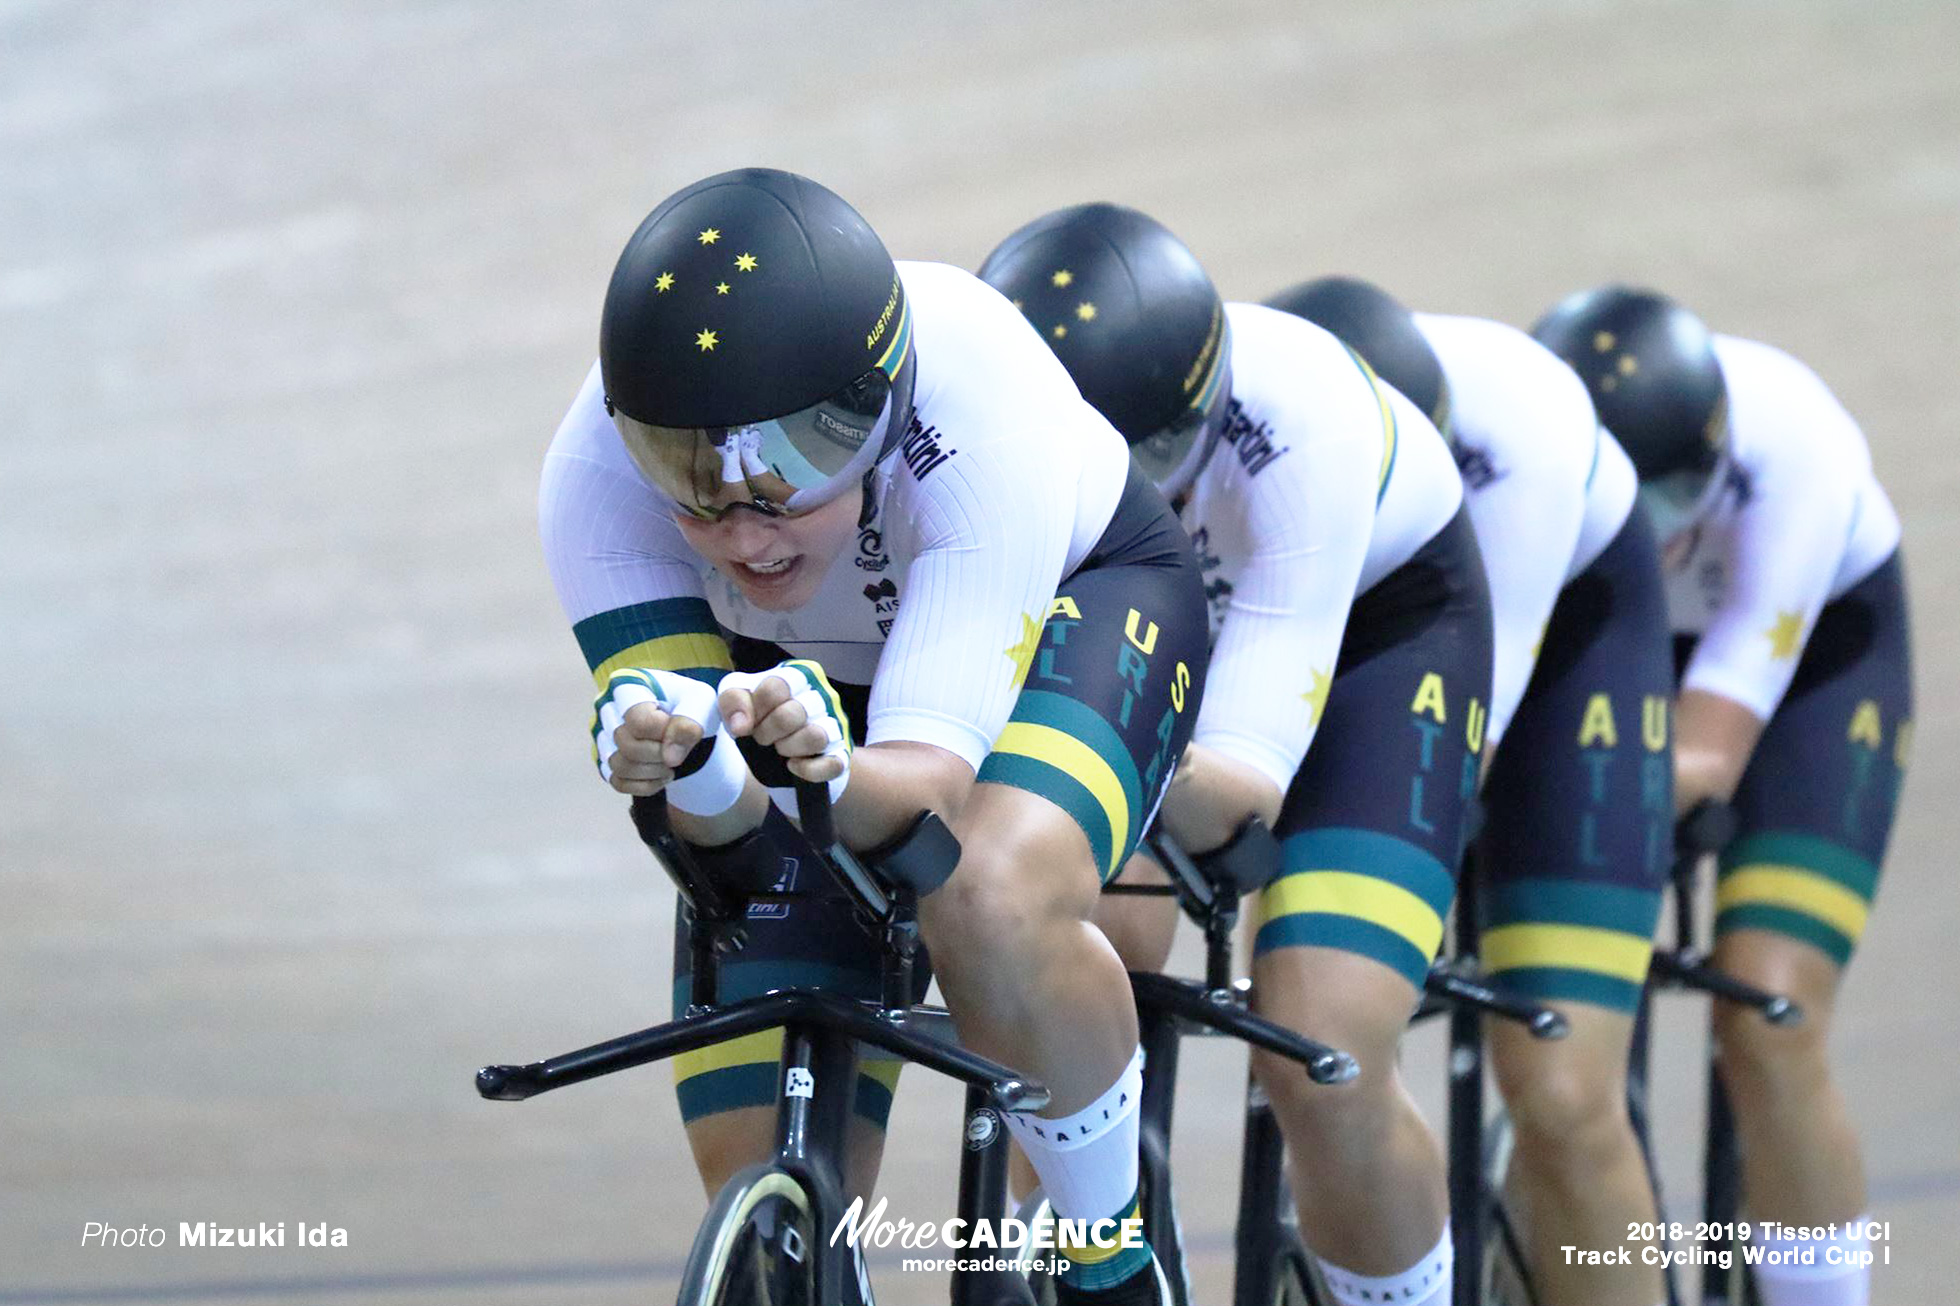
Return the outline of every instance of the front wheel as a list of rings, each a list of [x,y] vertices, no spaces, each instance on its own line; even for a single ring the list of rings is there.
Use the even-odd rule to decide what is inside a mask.
[[[774,1166],[758,1164],[738,1172],[717,1195],[695,1239],[683,1271],[678,1306],[819,1306],[815,1267],[817,1234],[813,1204],[800,1179]]]

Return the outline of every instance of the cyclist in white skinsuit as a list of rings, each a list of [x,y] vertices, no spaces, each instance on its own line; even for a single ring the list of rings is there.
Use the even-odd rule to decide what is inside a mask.
[[[1767,1245],[1795,1256],[1753,1271],[1766,1306],[1862,1306],[1870,1291],[1861,1218],[1867,1200],[1861,1155],[1847,1107],[1831,1078],[1825,1047],[1838,985],[1867,918],[1894,818],[1912,731],[1910,627],[1899,555],[1900,521],[1873,474],[1869,450],[1856,423],[1811,368],[1768,344],[1710,333],[1690,312],[1654,293],[1608,286],[1564,300],[1533,331],[1585,379],[1601,416],[1630,452],[1662,538],[1681,677],[1676,716],[1676,805],[1684,811],[1709,798],[1732,801],[1739,832],[1719,856],[1715,961],[1723,970],[1800,1002],[1806,1017],[1798,1027],[1773,1026],[1730,1004],[1714,1005],[1720,1068],[1739,1132],[1745,1212],[1755,1219],[1827,1235]]]
[[[664,795],[677,833],[711,859],[778,864],[797,844],[733,742],[748,734],[806,781],[830,781],[839,836],[861,851],[892,843],[927,809],[943,813],[964,846],[950,879],[918,884],[920,924],[963,1042],[1044,1082],[1054,1095],[1048,1114],[1007,1113],[1064,1219],[1094,1223],[1135,1213],[1140,1052],[1127,977],[1087,920],[1099,887],[1126,859],[1164,787],[1201,702],[1205,660],[1204,596],[1195,557],[1163,497],[1132,469],[1123,443],[1008,304],[968,273],[938,264],[894,264],[863,219],[827,189],[788,173],[752,168],[696,182],[659,206],[630,241],[607,291],[598,375],[588,378],[547,455],[539,513],[550,571],[600,692],[593,731],[600,771],[622,793]],[[676,1066],[697,1163],[710,1185],[770,1150],[778,1035],[765,1034],[712,1048]],[[800,904],[781,921],[748,921],[751,941],[723,979],[728,998],[804,982],[876,996],[876,944],[842,912]],[[1147,1244],[1072,1245],[1056,1290],[1064,1306],[1148,1306],[1163,1295]],[[857,1087],[856,1187],[865,1189],[892,1078],[872,1065]]]
[[[1253,969],[1261,1012],[1357,1056],[1360,1078],[1338,1089],[1310,1085],[1297,1065],[1254,1052],[1254,1066],[1295,1156],[1309,1157],[1314,1183],[1295,1185],[1301,1228],[1338,1303],[1446,1301],[1452,1261],[1441,1154],[1398,1079],[1395,1054],[1448,911],[1490,691],[1489,601],[1453,462],[1432,424],[1338,341],[1312,325],[1256,304],[1223,304],[1199,264],[1168,230],[1136,211],[1100,203],[1059,211],[1015,232],[985,262],[980,274],[1015,301],[1177,504],[1205,568],[1216,634],[1205,706],[1161,813],[1166,830],[1195,855],[1221,848],[1256,816],[1280,836],[1284,861],[1261,894]],[[1132,969],[1162,965],[1175,909],[1161,899],[1156,908],[1132,908],[1111,935]],[[1228,396],[1215,449],[1161,457],[1153,431],[1177,432]],[[1107,903],[1096,919],[1112,928],[1117,915]]]
[[[1450,436],[1490,581],[1496,624],[1496,669],[1478,882],[1481,960],[1502,987],[1562,1011],[1572,1030],[1566,1039],[1548,1043],[1501,1021],[1491,1025],[1493,1061],[1517,1134],[1509,1202],[1525,1232],[1535,1291],[1547,1305],[1652,1306],[1664,1289],[1656,1266],[1571,1266],[1559,1248],[1618,1244],[1628,1226],[1655,1220],[1651,1188],[1626,1109],[1625,1065],[1666,867],[1671,817],[1664,721],[1671,669],[1657,551],[1637,498],[1633,464],[1599,424],[1583,383],[1557,357],[1517,329],[1485,319],[1412,313],[1376,286],[1348,278],[1325,278],[1285,291],[1271,302],[1334,330],[1434,417]]]

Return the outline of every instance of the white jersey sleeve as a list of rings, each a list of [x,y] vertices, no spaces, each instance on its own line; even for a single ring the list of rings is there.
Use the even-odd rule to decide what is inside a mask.
[[[1702,596],[1707,604],[1699,641],[1683,679],[1684,688],[1705,690],[1741,703],[1766,722],[1774,714],[1790,683],[1809,633],[1823,605],[1874,570],[1898,544],[1897,516],[1872,477],[1869,452],[1860,429],[1814,372],[1786,353],[1759,343],[1718,335],[1715,347],[1729,393],[1733,471],[1720,503],[1701,526],[1685,561],[1689,603]]]
[[[1594,465],[1600,427],[1582,381],[1551,352],[1514,327],[1479,318],[1416,314],[1416,324],[1438,358],[1449,384],[1454,450],[1489,584],[1494,626],[1493,686],[1486,737],[1494,748],[1525,693],[1551,612],[1570,573],[1586,512],[1588,479]]]
[[[904,276],[915,306],[919,374],[916,405],[921,421],[885,473],[890,479],[884,506],[888,544],[904,571],[904,596],[874,678],[867,723],[868,742],[907,740],[938,745],[978,768],[1009,716],[1057,587],[1091,550],[1113,514],[1127,479],[1129,458],[1123,438],[1081,397],[1065,369],[1018,311],[991,288],[963,271],[942,265],[904,264]]]
[[[648,666],[666,670],[727,669],[732,663],[707,605],[700,560],[684,543],[664,501],[645,481],[627,453],[605,408],[599,369],[595,363],[555,435],[545,459],[539,494],[539,522],[546,563],[560,603],[600,684],[619,666]]]
[[[1233,304],[1227,310],[1232,333],[1233,402],[1224,439],[1200,477],[1186,511],[1203,563],[1219,572],[1207,585],[1222,613],[1194,741],[1257,770],[1285,792],[1309,749],[1337,662],[1347,617],[1380,536],[1377,519],[1387,481],[1411,441],[1433,441],[1436,467],[1448,469],[1439,436],[1412,404],[1378,381],[1331,335],[1304,320],[1257,306]],[[1454,475],[1445,470],[1426,498],[1425,520],[1390,543],[1406,557],[1446,523],[1460,501]]]

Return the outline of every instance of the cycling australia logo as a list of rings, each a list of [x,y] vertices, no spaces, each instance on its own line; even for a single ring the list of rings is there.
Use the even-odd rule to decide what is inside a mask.
[[[888,576],[866,585],[863,589],[864,597],[872,604],[880,634],[889,637],[894,622],[899,600],[897,586]]]

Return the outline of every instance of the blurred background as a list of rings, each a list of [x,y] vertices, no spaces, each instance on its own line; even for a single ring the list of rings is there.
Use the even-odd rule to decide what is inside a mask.
[[[666,1017],[672,896],[588,762],[589,679],[548,586],[535,535],[535,487],[542,451],[592,359],[604,282],[628,233],[659,198],[703,174],[754,162],[806,171],[856,203],[899,256],[974,265],[1005,232],[1052,206],[1099,197],[1140,205],[1179,231],[1232,298],[1335,270],[1374,277],[1416,307],[1527,322],[1563,292],[1613,276],[1651,283],[1688,301],[1717,329],[1773,341],[1814,365],[1860,419],[1906,526],[1922,695],[1915,769],[1875,914],[1850,977],[1836,1050],[1868,1147],[1874,1210],[1894,1228],[1881,1300],[1935,1301],[1960,1269],[1960,1057],[1954,1046],[1958,720],[1943,711],[1960,631],[1960,385],[1960,8],[1945,0],[1388,0],[1310,7],[1280,2],[663,4],[0,0],[0,970],[0,1303],[668,1301],[702,1203],[661,1066],[514,1106],[476,1100],[475,1066],[546,1055]],[[1202,1295],[1224,1299],[1243,1058],[1208,1044],[1186,1052],[1178,1158]],[[950,1212],[958,1097],[915,1070],[899,1096],[886,1188],[900,1213]],[[342,1251],[83,1250],[85,1221],[114,1225],[322,1221],[349,1230]],[[1700,1004],[1664,1007],[1661,1097],[1675,1214],[1693,1218]],[[942,1282],[884,1265],[887,1306],[946,1300]],[[1414,1041],[1410,1071],[1435,1107],[1444,1082],[1433,1030]]]

